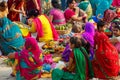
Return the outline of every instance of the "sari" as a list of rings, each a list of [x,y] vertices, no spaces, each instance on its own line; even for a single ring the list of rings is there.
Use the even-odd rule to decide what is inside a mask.
[[[82,46],[81,50],[80,48],[74,48],[74,50],[73,51],[76,64],[75,67],[75,73],[74,74],[72,73],[66,72],[62,70],[58,69],[54,69],[52,72],[52,80],[89,80],[87,78],[88,76],[86,75],[89,75],[89,77],[93,77],[94,75],[92,71],[92,67],[89,59],[84,48]],[[86,68],[87,70],[87,66],[89,68],[88,71],[89,72],[87,72]]]
[[[81,1],[79,5],[77,6],[84,11],[85,11],[88,16],[87,18],[89,18],[87,19],[91,18],[93,11],[92,13],[92,8],[90,2],[88,1]]]
[[[114,77],[118,76],[119,68],[119,60],[118,53],[116,49],[110,42],[108,37],[106,36],[104,32],[96,32],[95,37],[95,43],[96,49],[95,58],[93,62],[93,68],[95,75],[96,78],[103,79],[108,79],[108,80]]]
[[[27,14],[28,12],[29,11],[33,9],[36,9],[36,7],[33,1],[34,0],[26,0],[25,6]],[[41,14],[41,1],[43,0],[37,0],[38,5],[40,8],[40,10],[39,10]]]
[[[90,46],[90,50],[89,51],[91,55],[91,58],[93,58],[94,54],[94,38],[95,32],[95,28],[93,24],[89,22],[88,21],[85,25],[85,31],[86,32],[82,33],[82,37],[88,42],[89,42]]]
[[[2,17],[4,18],[0,18],[0,23],[1,21],[2,25],[0,25],[0,48],[5,56],[6,55],[7,55],[11,52],[19,51],[23,48],[24,42],[24,38],[23,40],[22,34],[20,30],[17,25],[11,22],[7,17]]]
[[[113,0],[112,5],[112,6],[116,7],[120,7],[120,0]]]
[[[24,3],[23,1],[19,0],[8,0],[7,4],[8,2],[8,6],[9,10],[10,10],[11,7],[14,3],[15,5],[15,9],[20,10],[22,6]],[[20,17],[18,12],[12,11],[9,11],[9,12],[8,17],[10,20],[15,21],[20,21]]]
[[[110,23],[113,19],[114,21],[115,16],[116,18],[117,16],[116,12],[113,11],[108,9],[108,11],[107,9],[104,13],[103,21],[108,22],[106,23]]]
[[[111,7],[112,1],[113,0],[90,0],[91,5],[93,9],[93,13],[95,16],[102,15],[103,16],[104,15],[104,11],[108,9],[109,9],[110,5]]]
[[[42,41],[56,40],[58,39],[58,35],[53,25],[49,20],[47,17],[48,16],[42,15],[39,16],[33,20],[32,27],[31,29],[34,29],[34,31],[37,31],[37,40]],[[31,31],[30,30],[30,32],[31,32]]]
[[[33,38],[29,38],[31,37],[27,38],[26,39],[25,45],[25,49],[24,49],[20,52],[16,52],[15,55],[15,61],[14,65],[16,72],[16,80],[34,80],[40,78],[41,76],[42,60],[41,62],[42,56],[41,50],[40,50],[36,40]],[[31,49],[28,48],[31,47]]]

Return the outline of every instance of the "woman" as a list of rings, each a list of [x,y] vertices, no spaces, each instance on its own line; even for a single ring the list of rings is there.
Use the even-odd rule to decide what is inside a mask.
[[[99,21],[97,24],[98,31],[96,33],[94,38],[95,40],[95,50],[96,48],[95,57],[93,63],[93,68],[95,75],[96,78],[102,79],[106,79],[111,80],[109,79],[114,79],[118,76],[119,68],[119,62],[118,53],[115,47],[110,43],[109,38],[105,35],[104,31],[106,28],[104,27],[106,27],[104,22],[103,21]]]
[[[88,21],[85,25],[85,32],[82,33],[82,37],[90,44],[90,49],[88,50],[91,56],[90,55],[91,59],[93,59],[94,53],[94,38],[95,32],[95,28],[93,24],[89,22]]]
[[[33,38],[29,38],[31,37],[27,38],[26,37],[25,47],[22,51],[18,52],[11,53],[7,56],[12,59],[13,58],[15,58],[14,69],[17,70],[13,72],[16,73],[16,80],[35,80],[41,77],[41,71],[40,71],[42,67],[42,63],[41,58],[42,60],[42,55],[41,51],[38,46],[37,41]]]
[[[0,18],[0,49],[1,49],[3,54],[6,55],[7,55],[11,52],[20,51],[22,48],[24,44],[24,38],[23,40],[21,32],[17,25],[13,23],[6,17],[7,13],[5,13],[9,11],[8,10],[7,3],[3,1],[3,2],[0,3],[0,14],[4,14],[5,15],[1,15]]]
[[[41,1],[43,0],[24,0],[26,1],[25,6],[27,15],[29,11],[33,9],[35,9],[39,10],[39,12],[43,11],[41,9]]]
[[[69,0],[67,1],[68,7],[65,11],[64,14],[67,22],[72,22],[70,21],[74,22],[72,21],[79,21],[77,22],[83,21],[87,21],[85,20],[87,16],[86,13],[77,7],[76,8],[76,4],[75,0]]]
[[[64,70],[56,69],[55,68],[52,72],[52,80],[87,80],[93,77],[92,67],[89,59],[85,49],[82,47],[82,43],[81,40],[83,40],[76,37],[71,37],[70,42],[70,46],[72,50],[72,52],[70,54],[69,63],[67,67],[66,66],[66,70],[64,67]]]
[[[52,3],[53,9],[50,10],[50,21],[55,25],[62,25],[66,23],[65,19],[64,14],[60,9],[60,3],[59,5],[58,0],[52,0]]]
[[[91,18],[93,11],[92,13],[92,8],[90,2],[88,1],[81,1],[78,6],[78,7],[84,11],[85,11],[88,16],[87,15],[87,19]]]
[[[37,32],[37,39],[38,41],[42,41],[57,40],[58,39],[58,35],[54,27],[53,26],[53,25],[49,20],[47,17],[48,16],[43,15],[39,15],[39,11],[36,9],[32,9],[34,10],[29,11],[28,17],[29,15],[29,21],[30,19],[32,23],[29,23],[31,27],[30,32],[34,33]]]
[[[100,15],[103,16],[104,15],[104,11],[110,8],[111,4],[112,4],[112,0],[90,0],[91,5],[93,10],[93,14],[96,16]]]
[[[9,10],[8,18],[13,21],[20,21],[20,13],[22,13],[25,17],[24,4],[24,0],[8,0],[8,3],[7,1]]]

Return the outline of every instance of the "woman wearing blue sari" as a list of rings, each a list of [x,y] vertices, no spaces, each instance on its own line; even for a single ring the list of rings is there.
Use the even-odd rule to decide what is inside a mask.
[[[3,2],[0,3],[0,14],[2,14],[4,15],[0,15],[0,49],[4,55],[7,55],[11,52],[20,51],[22,48],[24,44],[24,38],[23,40],[21,32],[18,26],[10,21],[6,16],[7,13],[5,12],[9,12],[6,10],[8,10],[7,3],[3,1]]]
[[[111,4],[112,4],[112,0],[89,0],[92,6],[93,10],[95,16],[101,15],[102,17],[104,15],[104,11],[110,8]]]

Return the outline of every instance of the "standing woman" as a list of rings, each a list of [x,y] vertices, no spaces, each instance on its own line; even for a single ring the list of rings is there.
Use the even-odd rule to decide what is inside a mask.
[[[29,11],[33,9],[35,9],[39,10],[40,14],[41,12],[41,0],[25,0],[26,4],[25,2],[26,13],[28,14],[28,10]]]
[[[94,38],[95,40],[95,50],[96,48],[95,57],[93,63],[93,68],[95,75],[96,78],[102,79],[106,79],[111,80],[109,79],[114,79],[118,76],[119,68],[119,59],[117,49],[111,44],[109,39],[105,34],[104,32],[106,28],[105,23],[103,21],[99,21],[97,24],[98,31],[96,33]]]
[[[8,2],[8,7],[9,11],[8,18],[13,21],[20,21],[20,13],[22,13],[25,17],[24,4],[24,0],[8,0],[7,4]]]

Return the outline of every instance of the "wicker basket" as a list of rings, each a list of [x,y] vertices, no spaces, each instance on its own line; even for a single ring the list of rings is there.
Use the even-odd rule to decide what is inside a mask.
[[[57,30],[57,33],[60,35],[69,34],[71,31],[72,27],[67,30]]]

